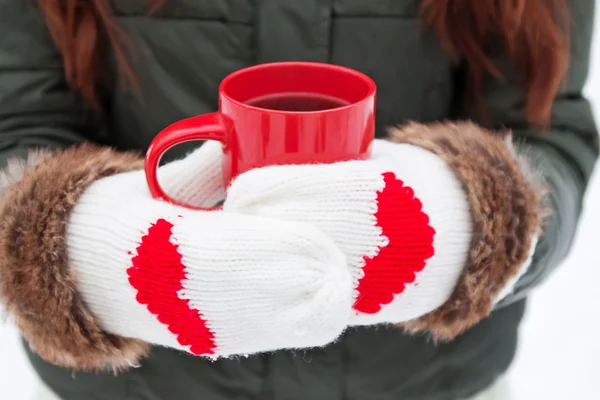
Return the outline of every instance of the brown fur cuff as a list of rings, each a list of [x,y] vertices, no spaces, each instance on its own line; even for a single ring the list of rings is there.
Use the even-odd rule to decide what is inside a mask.
[[[391,141],[419,146],[436,154],[450,167],[462,184],[470,204],[472,220],[472,238],[471,247],[463,273],[450,299],[434,311],[420,318],[400,325],[409,332],[429,331],[435,340],[450,340],[477,323],[491,312],[494,300],[511,277],[515,276],[528,257],[533,237],[540,232],[542,209],[542,192],[535,184],[525,162],[518,158],[510,142],[510,134],[505,142],[500,135],[483,129],[471,123],[446,123],[430,125],[413,124],[389,131]]]
[[[54,155],[47,153],[35,153],[26,161],[12,160],[0,177],[1,190],[0,209],[0,300],[34,351],[46,360],[59,366],[87,370],[116,369],[126,368],[133,364],[148,351],[148,345],[139,341],[115,336],[104,332],[86,308],[76,289],[76,277],[69,266],[66,243],[66,231],[70,214],[77,201],[87,187],[97,179],[118,173],[143,168],[143,160],[137,155],[118,152],[85,144]]]

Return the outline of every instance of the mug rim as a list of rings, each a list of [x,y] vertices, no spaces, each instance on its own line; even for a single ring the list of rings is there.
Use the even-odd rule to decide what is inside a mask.
[[[376,92],[376,85],[372,78],[365,74],[357,70],[339,65],[319,62],[289,61],[278,62],[264,63],[255,65],[237,70],[225,77],[219,86],[219,94],[220,98],[225,100],[239,107],[260,112],[267,112],[273,114],[292,115],[304,115],[327,114],[334,112],[341,112],[361,105],[375,98]],[[365,82],[368,88],[367,94],[359,100],[343,106],[322,110],[305,111],[279,110],[257,107],[238,100],[231,96],[226,89],[227,85],[233,80],[242,75],[260,69],[278,68],[283,66],[288,67],[310,67],[339,72],[355,76]]]

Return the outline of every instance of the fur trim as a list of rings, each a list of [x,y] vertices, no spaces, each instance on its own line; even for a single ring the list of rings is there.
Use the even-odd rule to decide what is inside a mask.
[[[86,308],[77,292],[76,277],[69,266],[66,244],[66,233],[69,216],[78,199],[87,187],[96,180],[110,175],[143,168],[143,160],[138,155],[130,153],[118,153],[110,149],[84,144],[52,156],[46,152],[31,153],[27,161],[12,161],[0,176],[1,189],[4,194],[0,202],[0,299],[33,349],[48,362],[65,367],[86,370],[124,369],[134,364],[147,353],[149,346],[141,341],[119,337],[104,332]]]
[[[32,150],[28,153],[27,159],[23,159],[19,157],[10,158],[7,163],[5,169],[0,171],[0,198],[5,194],[9,187],[21,180],[26,169],[34,166],[53,155],[52,151],[44,149]]]
[[[435,340],[451,340],[489,315],[493,307],[493,301],[511,277],[515,276],[526,261],[534,238],[541,230],[542,217],[545,213],[542,200],[544,192],[539,182],[539,176],[531,171],[526,160],[518,155],[508,134],[506,142],[500,135],[483,129],[472,123],[463,122],[426,125],[412,123],[404,127],[390,130],[390,141],[417,145],[431,151],[445,161],[462,183],[470,205],[473,229],[471,248],[463,273],[450,299],[435,311],[417,319],[399,325],[410,333],[428,331]]]

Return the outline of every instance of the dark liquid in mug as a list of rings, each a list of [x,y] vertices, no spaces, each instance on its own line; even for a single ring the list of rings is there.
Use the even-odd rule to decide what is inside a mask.
[[[333,97],[312,93],[278,93],[258,97],[247,101],[246,104],[256,107],[273,110],[290,111],[318,111],[331,109],[349,105],[349,102]]]

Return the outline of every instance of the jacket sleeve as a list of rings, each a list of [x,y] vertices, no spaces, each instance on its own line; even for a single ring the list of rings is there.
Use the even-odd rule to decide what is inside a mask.
[[[593,24],[594,0],[570,2],[571,14],[571,51],[569,73],[554,101],[550,129],[542,131],[529,126],[526,120],[524,109],[525,100],[524,93],[519,87],[513,67],[506,56],[500,55],[494,57],[496,65],[506,78],[502,81],[490,78],[484,84],[484,100],[489,120],[494,128],[508,128],[512,130],[515,140],[525,155],[529,157],[533,168],[541,173],[549,190],[547,198],[550,215],[546,220],[531,263],[527,271],[516,283],[512,292],[499,303],[498,308],[524,298],[532,288],[541,283],[567,256],[574,238],[582,207],[582,200],[598,155],[598,134],[590,104],[583,94],[588,73]],[[457,117],[477,120],[476,106],[465,101],[466,107]]]
[[[87,131],[92,125],[92,113],[86,109],[84,103],[77,94],[69,90],[65,81],[62,58],[53,42],[45,23],[44,18],[35,1],[9,0],[0,0],[0,168],[4,167],[8,158],[15,156],[23,156],[32,148],[46,147],[63,148],[83,141]]]

